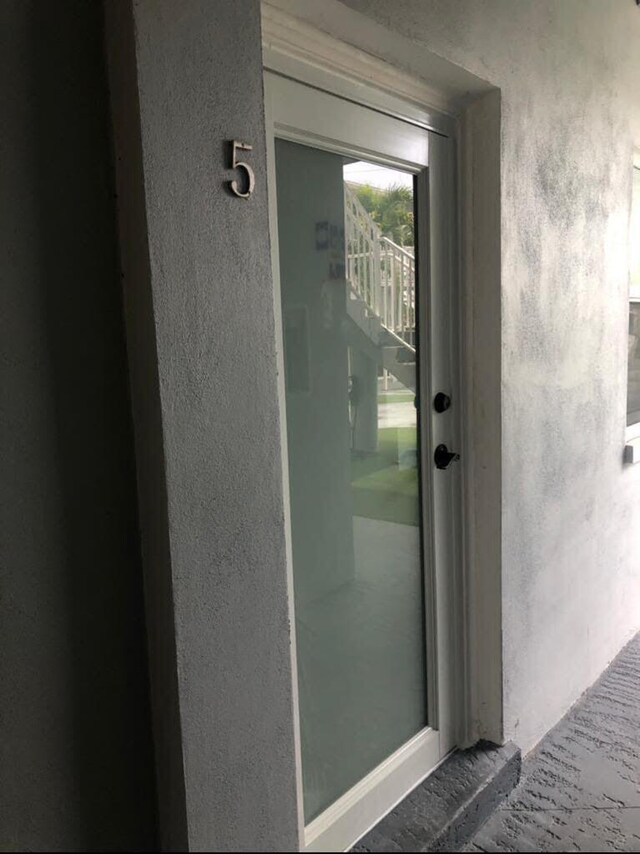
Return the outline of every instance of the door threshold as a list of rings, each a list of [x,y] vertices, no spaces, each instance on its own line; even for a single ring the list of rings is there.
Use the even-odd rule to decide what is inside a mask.
[[[429,728],[425,728],[373,770],[305,827],[305,852],[326,852],[347,851],[388,813],[408,796],[440,763],[440,740],[438,732]]]
[[[447,759],[365,835],[351,850],[355,852],[421,851],[458,851],[467,843],[518,783],[520,775],[521,761],[520,749],[510,741],[502,747],[481,741],[471,749],[451,753]]]

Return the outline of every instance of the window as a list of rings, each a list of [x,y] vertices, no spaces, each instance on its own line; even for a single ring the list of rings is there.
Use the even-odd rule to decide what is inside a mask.
[[[636,425],[640,426],[640,153],[635,158],[633,173],[631,218],[630,241],[630,296],[629,319],[628,360],[627,421],[627,426]]]

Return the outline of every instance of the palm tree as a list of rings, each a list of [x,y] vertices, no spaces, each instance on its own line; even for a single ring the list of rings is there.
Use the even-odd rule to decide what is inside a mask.
[[[385,189],[373,187],[365,184],[354,187],[359,200],[380,228],[382,234],[401,246],[412,246],[414,241],[414,227],[413,194],[411,188],[401,185],[393,185]]]

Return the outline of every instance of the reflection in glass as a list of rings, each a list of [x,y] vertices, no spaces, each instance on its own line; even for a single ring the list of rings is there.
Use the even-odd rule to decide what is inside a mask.
[[[629,309],[628,369],[627,418],[627,426],[640,422],[640,302],[631,302]]]
[[[276,146],[278,213],[292,537],[305,816],[310,821],[426,725],[425,642],[421,560],[416,391],[416,279],[413,228],[413,179],[408,174],[278,139]]]
[[[633,168],[633,186],[630,231],[630,293],[631,299],[629,317],[628,361],[627,426],[640,422],[640,168]]]

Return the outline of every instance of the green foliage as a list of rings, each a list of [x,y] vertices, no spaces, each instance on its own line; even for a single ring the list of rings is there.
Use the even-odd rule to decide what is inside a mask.
[[[412,246],[414,242],[414,227],[413,194],[411,188],[400,185],[393,185],[385,189],[365,185],[351,185],[361,203],[377,224],[385,236],[402,246]]]

